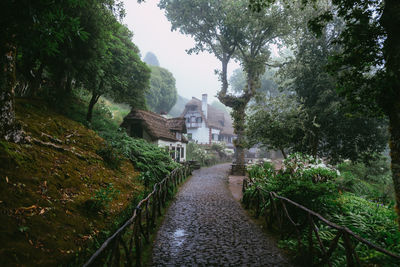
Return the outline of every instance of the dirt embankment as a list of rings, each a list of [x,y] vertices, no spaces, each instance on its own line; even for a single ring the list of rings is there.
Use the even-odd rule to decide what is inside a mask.
[[[105,235],[113,224],[113,220],[121,214],[143,190],[143,185],[137,180],[137,174],[128,160],[124,160],[119,170],[110,169],[96,152],[104,146],[104,140],[95,133],[82,125],[50,110],[42,102],[22,100],[17,102],[17,116],[28,136],[27,143],[17,144],[0,141],[0,241],[0,262],[5,266],[57,266],[68,261],[78,253],[84,250],[87,244],[100,236]]]

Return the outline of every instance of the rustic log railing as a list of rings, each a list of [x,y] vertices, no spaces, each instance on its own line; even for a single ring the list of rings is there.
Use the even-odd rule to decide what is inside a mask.
[[[172,197],[172,190],[176,188],[191,172],[191,168],[188,163],[174,170],[161,181],[153,186],[153,190],[147,197],[140,201],[136,207],[131,217],[112,235],[108,238],[83,266],[142,266],[142,251],[143,245],[150,243],[150,232],[155,229],[157,217],[161,215],[162,209],[166,207],[166,201]]]
[[[315,212],[285,197],[280,196],[273,192],[269,192],[257,186],[250,195],[244,195],[243,202],[248,210],[251,206],[255,209],[255,217],[259,217],[264,209],[265,220],[268,228],[271,229],[275,226],[280,233],[283,239],[286,231],[286,239],[296,233],[298,251],[303,253],[303,255],[307,255],[307,266],[321,266],[325,265],[332,266],[332,256],[334,252],[338,247],[341,238],[345,251],[347,266],[363,266],[355,248],[360,243],[365,245],[374,250],[382,253],[388,256],[395,262],[396,266],[400,266],[400,256],[378,246],[359,236],[349,229],[331,222]],[[336,235],[330,242],[329,246],[325,247],[318,230],[314,220],[318,220],[329,227],[337,231]],[[301,212],[305,215],[303,223],[297,222],[290,216],[288,207]],[[243,184],[243,193],[245,193],[246,189],[251,186],[251,179],[244,179]],[[302,230],[308,229],[307,241],[303,243]],[[318,246],[316,249],[314,242]],[[317,257],[318,261],[314,262]]]

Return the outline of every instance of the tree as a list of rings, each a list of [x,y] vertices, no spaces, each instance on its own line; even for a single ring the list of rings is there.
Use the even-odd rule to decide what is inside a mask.
[[[189,52],[207,51],[216,56],[220,61],[222,66],[220,76],[222,87],[218,94],[218,99],[224,104],[232,108],[233,125],[237,138],[234,143],[236,150],[236,162],[239,166],[244,166],[244,152],[245,142],[244,137],[245,109],[255,93],[255,89],[259,86],[259,79],[265,70],[265,65],[269,58],[269,45],[284,33],[283,16],[281,6],[276,5],[262,13],[253,13],[246,9],[247,1],[198,1],[194,2],[188,1],[175,1],[161,0],[160,7],[166,10],[166,16],[171,21],[173,30],[179,28],[182,33],[190,35],[195,39],[196,45]],[[228,93],[227,69],[229,62],[233,58],[238,59],[246,73],[246,85],[239,96]],[[245,171],[242,167],[240,172]]]
[[[146,64],[159,67],[160,65],[158,60],[155,54],[151,52],[147,52],[145,58],[144,56],[144,60],[143,60]]]
[[[332,4],[336,9],[328,11],[311,22],[312,29],[317,32],[322,29],[324,23],[333,19],[335,14],[345,21],[345,28],[333,41],[341,45],[342,49],[332,60],[330,67],[331,72],[338,80],[338,92],[352,103],[353,108],[366,114],[374,116],[384,113],[388,118],[389,122],[391,166],[396,198],[397,213],[400,218],[400,83],[400,37],[398,33],[400,26],[400,1],[394,0],[379,1],[371,0],[333,0]],[[269,0],[249,0],[250,5],[255,10],[262,10]]]
[[[0,107],[0,138],[16,142],[23,140],[23,133],[15,118],[14,102],[15,90],[17,83],[27,81],[32,94],[36,93],[42,81],[42,75],[46,72],[48,91],[67,92],[71,91],[73,83],[77,84],[81,81],[78,78],[80,71],[93,56],[92,52],[97,35],[95,24],[96,14],[102,14],[104,10],[109,10],[115,17],[123,11],[120,5],[112,0],[95,1],[91,0],[63,1],[52,1],[44,0],[39,2],[23,1],[0,1],[0,22],[2,26],[0,37]]]
[[[264,104],[253,105],[250,110],[250,114],[248,119],[246,135],[248,137],[250,146],[257,144],[260,144],[268,149],[279,150],[283,153],[281,154],[286,158],[286,152],[301,151],[304,144],[304,139],[306,131],[306,123],[309,119],[303,105],[299,103],[295,95],[288,96],[290,95],[281,94],[281,95],[266,98]]]
[[[159,113],[164,112],[168,113],[175,104],[177,100],[177,90],[175,84],[175,79],[172,74],[167,69],[155,66],[150,66],[151,72],[150,85],[150,89],[146,93],[146,102],[152,112]]]
[[[383,151],[387,146],[386,121],[382,118],[369,118],[360,114],[351,114],[348,101],[340,97],[336,91],[336,79],[327,72],[326,67],[332,54],[340,50],[340,46],[328,42],[343,28],[341,20],[337,20],[330,23],[329,27],[317,38],[305,28],[302,35],[298,35],[296,49],[294,53],[295,58],[287,63],[280,71],[280,75],[284,81],[286,88],[296,93],[303,103],[310,120],[307,124],[306,140],[308,146],[303,147],[303,151],[314,156],[324,157],[336,162],[346,159],[359,160],[364,156]]]
[[[272,68],[267,68],[265,72],[260,79],[260,87],[256,91],[258,95],[262,96],[273,97],[279,95],[280,93],[278,89],[279,85],[275,82],[274,77],[276,73],[276,70]],[[239,93],[246,84],[246,77],[244,72],[240,69],[235,69],[231,77],[229,82],[234,92]]]
[[[81,30],[79,21],[73,12],[84,5],[83,1],[76,1],[73,3],[69,1],[64,1],[51,4],[47,1],[42,1],[39,3],[32,3],[29,1],[1,1],[0,6],[0,23],[2,27],[0,38],[0,104],[1,108],[0,113],[0,137],[10,141],[20,142],[23,138],[23,134],[15,119],[14,100],[15,89],[17,82],[17,53],[31,49],[36,55],[39,60],[45,57],[54,57],[59,52],[62,45],[68,38],[77,38],[86,39],[86,32]]]
[[[110,15],[107,24],[109,28],[104,27],[104,38],[100,40],[103,44],[98,46],[98,50],[99,56],[89,65],[88,72],[95,70],[91,74],[87,80],[87,86],[92,93],[92,96],[88,106],[87,121],[91,122],[93,108],[102,94],[112,98],[116,101],[128,104],[134,107],[145,107],[145,102],[144,95],[145,91],[149,86],[150,71],[145,63],[140,60],[138,48],[131,42],[132,33],[124,26],[119,23]]]
[[[169,115],[173,117],[179,117],[184,109],[187,102],[190,100],[183,97],[178,94],[176,103],[175,104],[170,110],[168,114]]]

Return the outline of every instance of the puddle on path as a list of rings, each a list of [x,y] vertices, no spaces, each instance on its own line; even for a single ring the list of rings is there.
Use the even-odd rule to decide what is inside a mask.
[[[185,238],[185,231],[183,229],[179,229],[179,227],[173,234],[173,241],[176,246],[181,246]]]

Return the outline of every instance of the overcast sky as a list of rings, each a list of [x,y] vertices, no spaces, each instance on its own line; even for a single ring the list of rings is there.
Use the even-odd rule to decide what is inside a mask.
[[[124,22],[134,34],[133,41],[139,48],[143,59],[147,52],[152,51],[157,57],[161,66],[172,72],[176,80],[176,86],[179,94],[189,99],[193,96],[201,99],[201,94],[208,93],[210,103],[215,99],[214,97],[221,86],[217,76],[213,73],[215,69],[220,69],[220,63],[214,56],[207,53],[201,53],[198,55],[189,55],[184,51],[194,46],[194,42],[191,37],[183,35],[177,31],[171,32],[171,25],[161,10],[157,6],[158,0],[146,0],[146,2],[139,4],[134,0],[125,0],[126,15]],[[229,73],[232,73],[233,69],[240,67],[235,63],[229,65]]]

